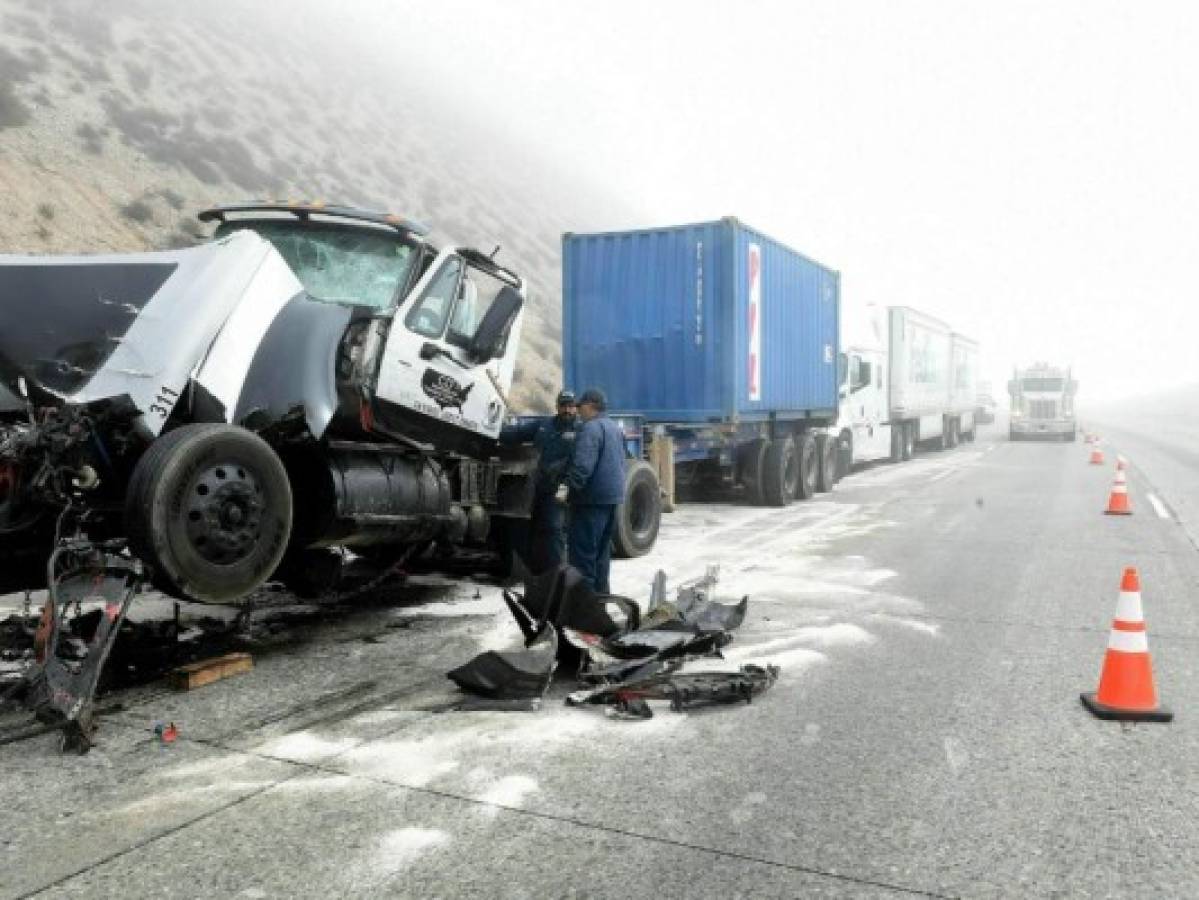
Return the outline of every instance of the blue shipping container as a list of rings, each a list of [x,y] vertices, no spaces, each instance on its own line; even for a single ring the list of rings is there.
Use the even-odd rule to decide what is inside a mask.
[[[612,411],[642,413],[650,423],[753,422],[774,415],[781,419],[817,419],[835,416],[838,394],[836,379],[840,300],[839,275],[730,217],[716,222],[623,232],[563,236],[563,351],[565,383],[577,391],[594,385],[606,390]]]

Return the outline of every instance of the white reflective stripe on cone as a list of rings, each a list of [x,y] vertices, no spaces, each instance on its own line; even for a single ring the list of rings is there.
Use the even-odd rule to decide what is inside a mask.
[[[1143,615],[1140,592],[1125,592],[1121,591],[1118,596],[1118,601],[1114,619],[1120,621],[1132,623],[1143,623]]]
[[[1108,649],[1128,653],[1148,653],[1147,633],[1143,631],[1129,632],[1112,629],[1109,640]]]

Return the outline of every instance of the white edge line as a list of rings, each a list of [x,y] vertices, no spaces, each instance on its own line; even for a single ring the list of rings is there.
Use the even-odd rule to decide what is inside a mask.
[[[1159,517],[1163,519],[1169,519],[1170,515],[1169,511],[1159,498],[1154,493],[1148,493],[1147,497]]]

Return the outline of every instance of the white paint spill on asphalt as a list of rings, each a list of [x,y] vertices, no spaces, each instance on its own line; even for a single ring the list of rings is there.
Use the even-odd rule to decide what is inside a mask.
[[[515,775],[501,778],[475,799],[490,805],[483,810],[484,814],[490,817],[495,817],[500,811],[500,807],[511,808],[517,808],[522,806],[525,796],[540,790],[537,781],[530,777],[522,775]]]
[[[443,830],[413,827],[406,827],[386,834],[378,844],[378,871],[385,873],[398,872],[432,850],[445,846],[450,840],[450,835]]]
[[[940,624],[922,621],[914,619],[890,615],[886,613],[873,613],[870,618],[899,625],[934,637],[938,636],[940,629]]]

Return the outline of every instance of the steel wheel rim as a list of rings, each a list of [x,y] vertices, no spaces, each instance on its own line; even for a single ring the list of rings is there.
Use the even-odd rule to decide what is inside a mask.
[[[254,472],[244,465],[228,462],[209,466],[194,477],[188,487],[184,517],[186,534],[190,546],[201,558],[216,565],[233,565],[250,556],[261,537],[264,506],[261,486]]]

